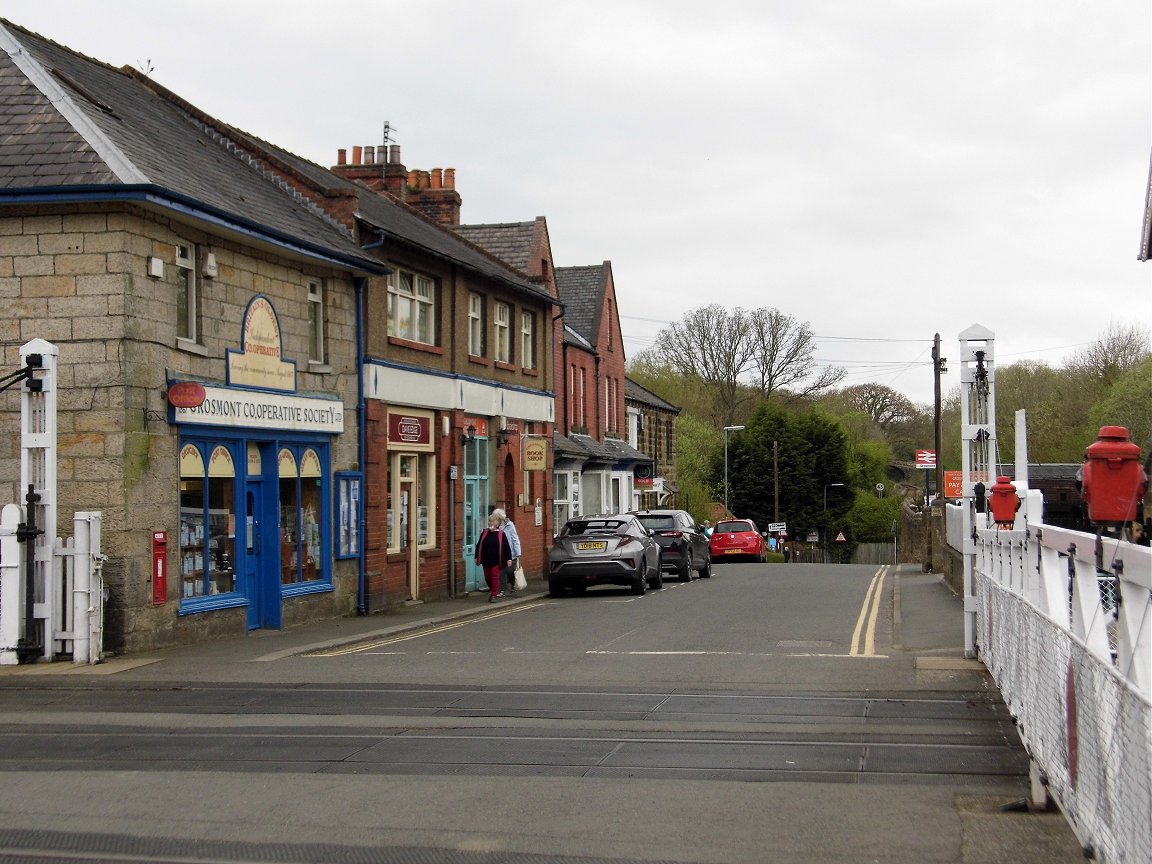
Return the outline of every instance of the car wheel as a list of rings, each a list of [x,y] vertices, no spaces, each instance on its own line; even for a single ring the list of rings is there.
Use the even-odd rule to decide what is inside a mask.
[[[634,582],[632,582],[632,593],[636,594],[637,597],[641,597],[647,589],[647,577],[643,572],[641,575],[637,576]]]
[[[704,564],[699,573],[700,578],[711,578],[712,572],[712,563],[710,557],[706,559]]]
[[[658,562],[651,572],[652,574],[648,581],[648,586],[654,590],[661,590],[663,587],[663,572],[661,567]]]
[[[686,582],[691,581],[692,578],[693,566],[691,550],[687,550],[683,563],[677,570],[677,574],[680,580]]]
[[[556,580],[549,580],[549,597],[556,598],[564,597],[565,590],[563,582]]]

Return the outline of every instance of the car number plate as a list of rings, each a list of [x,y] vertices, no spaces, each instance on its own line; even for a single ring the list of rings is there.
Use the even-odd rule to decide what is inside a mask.
[[[594,551],[598,552],[606,550],[607,545],[606,541],[584,541],[577,543],[577,551]]]
[[[741,554],[744,550],[737,548],[730,548],[726,550],[724,554]]]

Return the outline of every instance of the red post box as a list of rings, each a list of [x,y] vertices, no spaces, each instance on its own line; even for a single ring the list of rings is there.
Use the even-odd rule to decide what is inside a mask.
[[[154,605],[162,605],[167,602],[167,578],[168,564],[167,535],[166,531],[154,531],[153,536],[153,565],[152,569],[153,599]]]
[[[1009,475],[998,476],[996,483],[992,485],[989,496],[989,506],[994,521],[1000,528],[1010,528],[1014,525],[1016,515],[1022,503]]]
[[[1099,431],[1097,441],[1086,448],[1083,470],[1082,495],[1087,505],[1089,522],[1100,525],[1119,525],[1137,519],[1137,508],[1145,493],[1147,477],[1140,462],[1141,452],[1139,446],[1131,442],[1128,429],[1120,426],[1102,426]]]

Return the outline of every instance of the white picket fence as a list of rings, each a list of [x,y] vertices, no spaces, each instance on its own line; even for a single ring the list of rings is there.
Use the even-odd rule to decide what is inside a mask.
[[[1033,762],[1034,792],[1054,797],[1087,852],[1103,862],[1152,862],[1152,549],[1102,538],[1098,565],[1096,536],[1037,523],[1021,524],[1011,531],[984,526],[984,514],[976,514],[979,526],[965,536],[963,507],[946,507],[949,545],[973,553],[970,593],[965,610],[973,613],[977,654],[988,668],[1018,724],[1020,736]],[[1024,512],[1041,513],[1038,493],[1030,491]]]
[[[18,525],[24,521],[23,508],[9,503],[0,512],[0,665],[14,665],[19,662],[18,647],[22,638],[40,647],[38,659],[52,660],[58,655],[70,655],[74,664],[99,663],[103,655],[103,615],[105,595],[102,574],[101,530],[102,515],[99,511],[75,513],[73,520],[73,536],[64,540],[56,537],[50,545],[43,536],[28,549],[22,549],[16,535]],[[22,554],[32,554],[48,566],[37,567],[34,578],[33,633],[26,633],[26,576]]]

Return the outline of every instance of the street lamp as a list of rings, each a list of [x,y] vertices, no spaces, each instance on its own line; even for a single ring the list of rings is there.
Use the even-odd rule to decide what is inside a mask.
[[[743,425],[723,426],[724,438],[724,500],[725,512],[724,517],[727,518],[729,514],[729,509],[728,505],[729,499],[728,466],[728,436],[730,432],[743,430],[747,427]]]
[[[845,484],[842,482],[838,482],[834,483],[824,484],[824,504],[823,508],[826,512],[827,506],[827,492],[828,488],[835,487],[843,487]]]

